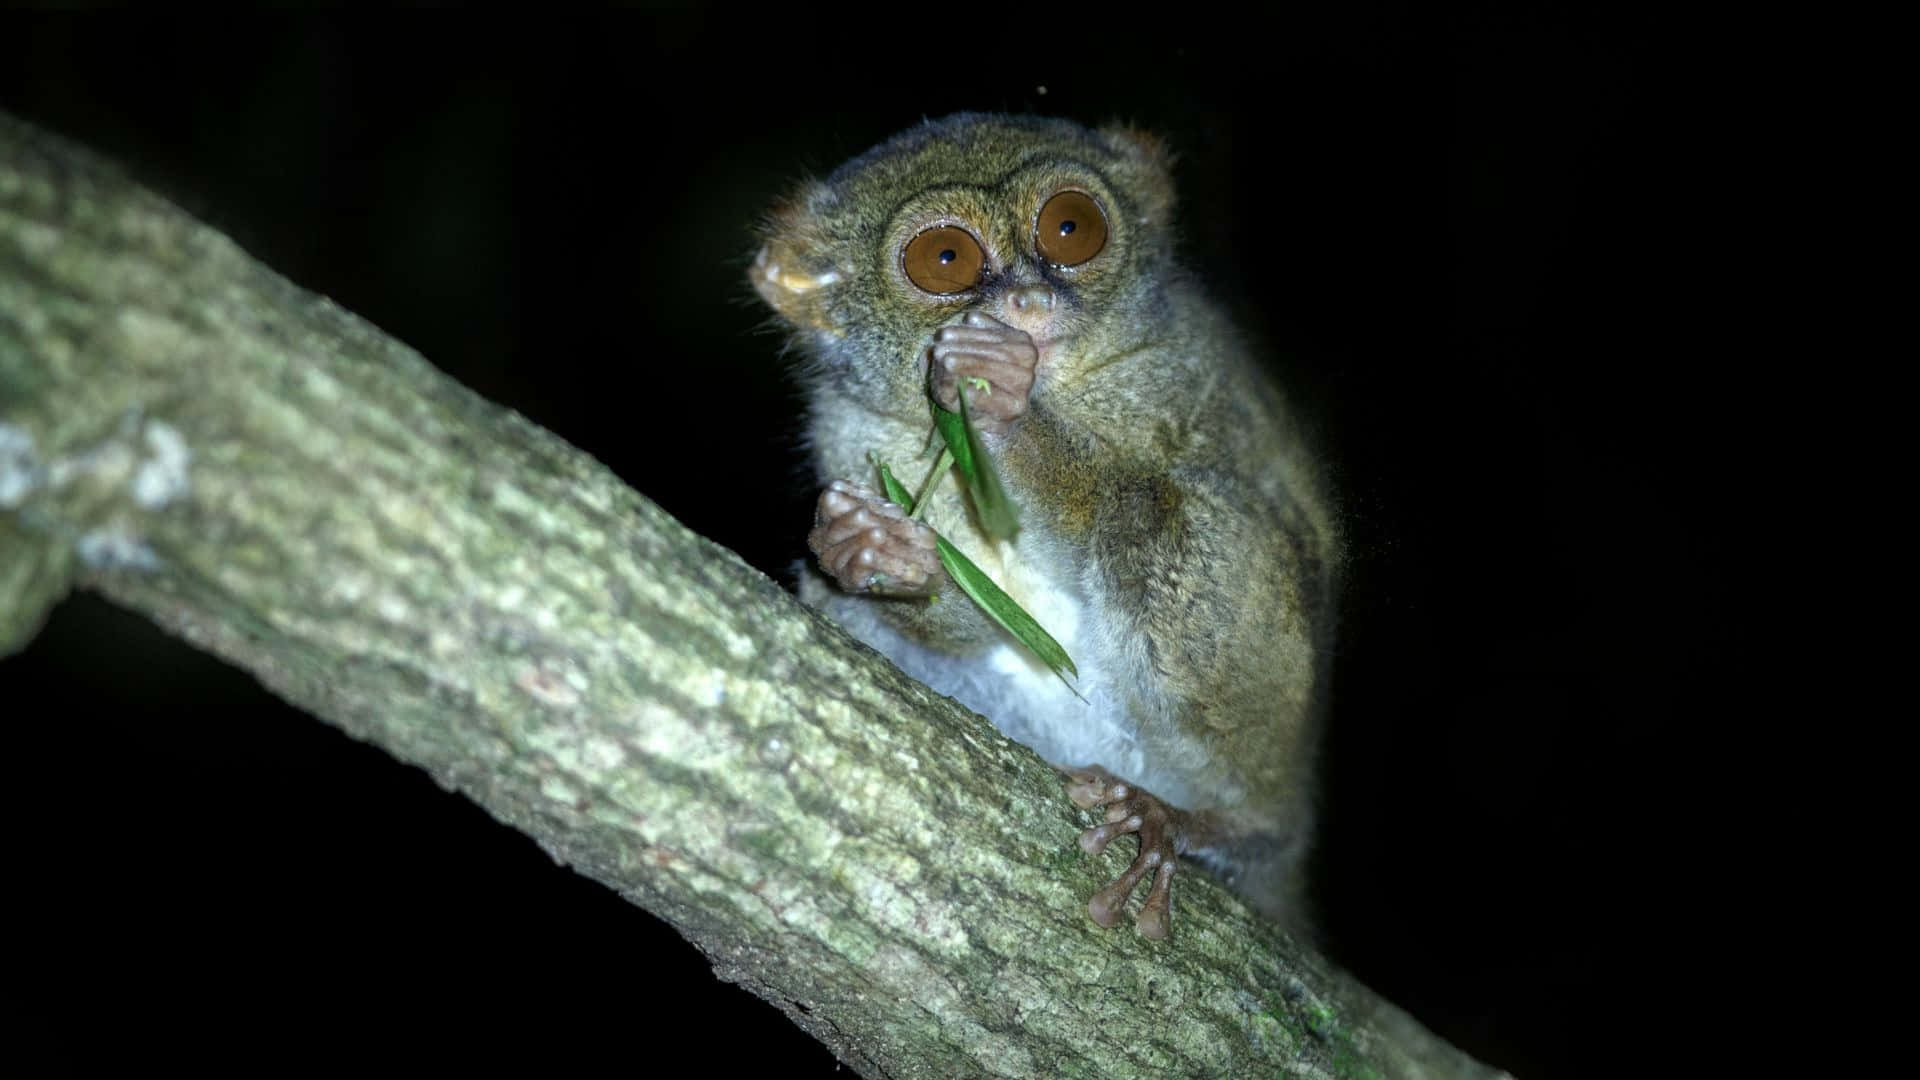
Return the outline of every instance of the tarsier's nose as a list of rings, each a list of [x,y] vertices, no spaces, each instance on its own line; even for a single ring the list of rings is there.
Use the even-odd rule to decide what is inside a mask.
[[[1016,287],[1008,292],[1007,303],[1014,311],[1030,311],[1043,316],[1051,312],[1056,302],[1056,297],[1052,288],[1044,283]]]
[[[1051,286],[1044,284],[1030,284],[1012,287],[1002,297],[1003,320],[1035,336],[1042,336],[1058,305],[1058,298]]]

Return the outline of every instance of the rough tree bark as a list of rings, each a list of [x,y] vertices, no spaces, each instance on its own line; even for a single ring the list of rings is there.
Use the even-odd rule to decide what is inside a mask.
[[[736,557],[688,532],[581,451],[450,381],[400,342],[254,262],[229,241],[83,151],[0,114],[0,656],[22,647],[69,587],[92,588],[252,673],[288,700],[426,770],[577,869],[673,923],[712,960],[719,977],[748,985],[866,1076],[1492,1075],[1250,912],[1200,874],[1183,875],[1177,936],[1166,944],[1093,927],[1083,900],[1121,868],[1120,848],[1090,861],[1072,841],[1085,824],[1044,762],[826,624]]]

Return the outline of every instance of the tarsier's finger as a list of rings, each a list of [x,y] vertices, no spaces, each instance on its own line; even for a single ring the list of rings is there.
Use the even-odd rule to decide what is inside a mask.
[[[836,481],[823,492],[818,503],[817,520],[830,520],[844,515],[862,504],[862,500],[855,496],[842,481]]]
[[[1004,397],[1025,397],[1033,385],[1034,373],[1032,368],[1006,363],[996,362],[982,365],[975,371],[967,374],[987,379],[992,389]]]
[[[820,544],[837,545],[851,537],[879,527],[881,523],[877,515],[864,506],[860,506],[839,516],[818,523],[814,532]]]
[[[1027,412],[1026,396],[1005,392],[991,396],[969,390],[969,410],[977,417],[1003,422],[1015,420]]]
[[[903,591],[918,590],[927,580],[926,568],[884,547],[869,544],[857,548],[847,560],[845,568],[841,575],[843,583],[862,589],[885,589]]]
[[[933,340],[938,344],[965,345],[982,345],[995,348],[1016,347],[1023,343],[1029,350],[1033,348],[1030,334],[1009,327],[979,328],[964,326],[949,326],[936,330]]]
[[[884,549],[874,551],[873,569],[878,573],[883,574],[888,582],[904,588],[918,588],[927,580],[928,574],[925,564],[912,558],[904,551],[897,552]]]
[[[969,403],[973,408],[1003,416],[1024,411],[1033,380],[1031,370],[1000,363],[976,361],[942,371],[935,383],[941,399],[952,399],[962,387],[969,391]],[[973,380],[985,380],[985,388],[976,384]]]
[[[957,346],[947,347],[935,346],[933,353],[934,363],[939,371],[952,372],[962,368],[980,366],[1003,366],[1014,367],[1000,353],[977,349],[970,346]]]
[[[818,504],[825,517],[838,517],[862,506],[875,506],[883,511],[892,505],[871,488],[845,480],[834,480],[823,491]]]
[[[961,363],[990,363],[1001,364],[1031,372],[1037,367],[1038,351],[1030,343],[1018,346],[986,344],[968,341],[939,342],[931,347],[932,362],[937,366],[943,366],[953,358],[958,358]]]
[[[876,540],[862,531],[837,543],[820,545],[818,552],[821,563],[837,577],[848,579],[855,562],[865,552],[870,552]]]
[[[1002,355],[963,351],[944,353],[936,353],[935,362],[942,377],[950,374],[959,378],[983,377],[989,379],[998,389],[1023,392],[1031,387],[1035,377],[1033,366],[1009,361]]]
[[[865,529],[880,528],[890,534],[917,531],[917,527],[910,524],[904,509],[891,502],[873,496],[867,500],[856,504],[835,516],[817,517],[814,533],[819,535],[828,543],[836,543]],[[821,508],[826,509],[824,500]]]
[[[1011,326],[994,318],[982,311],[976,310],[968,311],[962,318],[962,324],[968,327],[981,328],[994,328],[1003,332],[1013,330]]]

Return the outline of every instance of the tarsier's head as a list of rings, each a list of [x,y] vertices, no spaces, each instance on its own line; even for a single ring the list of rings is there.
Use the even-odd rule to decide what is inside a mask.
[[[1032,335],[1043,362],[1119,333],[1151,303],[1150,293],[1165,277],[1173,196],[1166,152],[1153,137],[1119,127],[1092,131],[1067,121],[960,113],[910,130],[848,162],[823,182],[809,183],[774,212],[750,275],[754,285],[828,377],[841,373],[863,383],[906,384],[933,330],[979,310]]]

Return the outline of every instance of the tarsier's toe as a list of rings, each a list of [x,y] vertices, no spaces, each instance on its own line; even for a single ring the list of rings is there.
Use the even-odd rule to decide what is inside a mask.
[[[1111,928],[1120,921],[1130,897],[1143,877],[1151,873],[1152,879],[1148,897],[1135,921],[1137,932],[1152,939],[1165,939],[1170,933],[1170,884],[1178,862],[1162,851],[1155,849],[1142,852],[1121,876],[1093,896],[1089,903],[1089,915],[1102,927]]]
[[[1067,793],[1069,798],[1080,809],[1090,809],[1103,804],[1103,800],[1098,796],[1102,786],[1094,783],[1076,783],[1068,784]]]
[[[1069,770],[1068,796],[1080,809],[1091,809],[1125,797],[1125,786],[1109,773],[1097,767]],[[1122,790],[1110,795],[1109,790],[1117,787]]]
[[[1094,895],[1089,903],[1089,914],[1096,923],[1104,928],[1111,928],[1118,924],[1123,914],[1130,892],[1118,889],[1120,882],[1116,882]]]
[[[1170,859],[1159,865],[1145,903],[1136,920],[1136,931],[1148,938],[1163,939],[1170,934],[1170,884],[1178,862]]]

